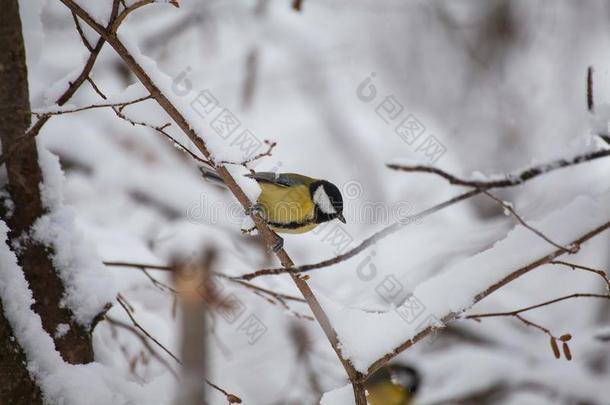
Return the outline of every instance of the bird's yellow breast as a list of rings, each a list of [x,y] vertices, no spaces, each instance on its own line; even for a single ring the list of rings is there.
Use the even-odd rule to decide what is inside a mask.
[[[371,387],[367,387],[367,400],[370,405],[407,405],[410,401],[410,396],[408,390],[399,385],[390,383],[385,383],[381,384],[378,384]]]
[[[261,207],[265,218],[273,230],[279,233],[302,233],[307,232],[315,228],[318,224],[312,223],[315,207],[310,195],[309,188],[305,185],[298,185],[289,187],[285,187],[270,183],[260,182],[261,192],[257,201]],[[283,227],[282,224],[304,224],[297,227]]]

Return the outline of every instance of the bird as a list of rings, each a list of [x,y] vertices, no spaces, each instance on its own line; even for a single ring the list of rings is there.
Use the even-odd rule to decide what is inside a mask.
[[[412,403],[413,399],[417,392],[421,382],[421,378],[418,372],[414,367],[407,365],[394,364],[384,366],[369,377],[365,383],[365,387],[367,392],[367,401],[369,405],[407,405]]]
[[[347,223],[343,213],[343,197],[338,187],[329,181],[294,173],[256,172],[245,176],[256,181],[261,188],[261,192],[255,204],[247,210],[246,214],[254,213],[260,216],[276,234],[278,240],[272,249],[275,253],[283,248],[283,239],[277,233],[300,234],[308,232],[316,228],[319,224],[337,219],[343,223]],[[205,177],[210,177],[217,180],[223,180],[215,173],[201,171]]]

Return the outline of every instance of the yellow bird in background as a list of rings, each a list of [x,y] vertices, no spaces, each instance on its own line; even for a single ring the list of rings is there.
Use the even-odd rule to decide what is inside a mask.
[[[370,405],[407,405],[411,403],[418,390],[421,380],[419,373],[411,366],[393,364],[385,366],[376,372],[366,381],[365,386],[367,393],[367,400]]]

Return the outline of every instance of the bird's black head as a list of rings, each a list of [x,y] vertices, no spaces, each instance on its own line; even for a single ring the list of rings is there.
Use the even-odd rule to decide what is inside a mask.
[[[329,221],[336,218],[345,223],[345,219],[343,216],[343,199],[340,190],[333,184],[324,180],[314,181],[310,186],[310,193],[315,205],[315,222],[318,223]]]
[[[391,365],[390,368],[393,375],[394,380],[404,387],[408,389],[411,395],[415,395],[419,388],[421,381],[420,375],[416,369],[410,366],[406,365]]]
[[[411,396],[413,396],[418,392],[421,382],[421,377],[418,371],[414,367],[407,365],[394,364],[385,366],[378,370],[366,380],[366,386],[373,386],[383,384],[390,382],[401,386],[408,390]]]

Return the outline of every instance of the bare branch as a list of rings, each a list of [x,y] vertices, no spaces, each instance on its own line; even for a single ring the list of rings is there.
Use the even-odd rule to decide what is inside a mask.
[[[590,65],[587,69],[587,73],[586,86],[587,90],[586,94],[587,98],[587,107],[589,112],[594,113],[595,107],[594,109],[593,76],[593,69]]]
[[[141,331],[132,325],[126,323],[106,315],[104,318],[110,324],[121,328],[129,331],[138,337],[139,339],[152,356],[165,366],[165,367],[174,377],[178,377],[176,371],[172,368],[167,360],[156,351],[147,338]]]
[[[121,4],[123,5],[123,9],[112,24],[108,28],[109,33],[115,35],[117,32],[119,27],[126,17],[134,11],[141,7],[155,2],[155,0],[140,0],[129,6],[127,6],[123,0],[121,0]],[[74,12],[74,9],[71,10]],[[92,26],[92,28],[96,28]]]
[[[116,107],[121,109],[127,106],[135,104],[151,99],[151,95],[148,95],[129,101],[124,102],[112,103],[93,104],[86,106],[71,109],[62,109],[54,111],[39,112],[34,111],[31,113],[39,117],[45,116],[58,115],[73,113],[88,110],[102,108],[109,108]]]
[[[179,358],[175,355],[155,338],[145,329],[138,323],[132,314],[134,310],[128,303],[121,294],[118,294],[117,301],[124,310],[130,319],[134,327],[142,333],[149,339],[151,340],[178,363],[182,364]]]
[[[511,311],[479,314],[467,315],[461,319],[472,319],[480,322],[481,318],[500,317],[513,317],[528,326],[539,330],[546,334],[550,339],[550,343],[554,356],[558,359],[562,356],[559,347],[559,343],[561,343],[565,358],[569,361],[572,357],[571,351],[568,343],[572,336],[568,333],[558,337],[553,334],[549,329],[540,324],[527,319],[522,316],[522,313],[563,301],[576,298],[598,298],[610,300],[610,294],[605,295],[588,293],[574,293],[538,304]]]
[[[132,314],[133,310],[121,294],[118,294],[117,300],[122,308],[123,308],[130,319],[135,329],[129,328],[127,329],[140,336],[142,334],[153,342],[166,353],[175,360],[178,364],[182,365],[181,360],[155,338],[138,323]],[[241,403],[241,399],[237,396],[226,391],[210,381],[206,379],[206,383],[211,387],[222,393],[227,399],[228,403]],[[129,326],[119,321],[115,321],[115,325],[119,326],[121,325]],[[172,368],[165,362],[164,362],[170,370]],[[175,371],[171,373],[175,376]],[[108,316],[105,317],[108,321]]]
[[[608,156],[610,156],[610,150],[605,149],[578,155],[571,158],[563,159],[558,159],[548,163],[536,165],[517,173],[505,175],[503,179],[495,180],[483,181],[462,179],[434,166],[415,165],[413,166],[394,164],[388,164],[387,167],[394,170],[409,172],[418,172],[435,174],[448,180],[450,184],[484,189],[511,187],[519,185],[540,175],[548,173],[552,171],[571,166],[574,166]]]
[[[268,149],[264,152],[262,152],[248,159],[241,162],[225,161],[219,161],[218,164],[222,165],[229,164],[240,165],[248,168],[248,164],[252,162],[260,159],[267,156],[272,156],[272,152],[275,147],[278,143],[268,140],[264,140],[264,144],[268,145]]]
[[[514,316],[519,314],[566,300],[577,298],[597,298],[606,299],[610,300],[610,295],[606,294],[606,295],[591,293],[574,293],[537,304],[511,311],[490,313],[474,314],[462,317],[461,319],[478,319],[492,317],[497,317]]]
[[[183,144],[176,139],[164,130],[172,125],[170,123],[166,123],[160,126],[156,126],[146,122],[140,121],[136,121],[128,117],[122,112],[122,108],[113,107],[115,114],[120,118],[128,122],[134,126],[139,126],[146,127],[152,129],[161,134],[169,140],[175,146],[195,160],[208,166],[211,166],[212,164],[209,160],[199,157]]]
[[[293,311],[286,302],[287,301],[306,303],[304,299],[290,295],[276,292],[241,280],[236,280],[224,274],[216,272],[211,273],[216,276],[237,284],[250,290],[273,304],[279,303],[288,311],[298,318],[313,320],[310,316],[304,315]],[[173,271],[172,266],[152,265],[139,263],[123,262],[104,262],[106,266],[135,268],[141,270],[157,288],[163,291],[167,291],[173,294],[177,294],[176,290],[170,286],[158,280],[148,273],[147,269],[161,270],[170,272]]]
[[[90,76],[89,75],[86,79],[89,83],[93,89],[102,99],[106,100],[107,98],[105,94],[103,93]]]
[[[595,269],[588,267],[567,262],[563,261],[554,260],[548,263],[553,264],[562,265],[570,267],[574,270],[580,270],[594,273],[599,275],[604,281],[606,285],[606,289],[610,294],[610,280],[606,272],[602,270]]]
[[[575,246],[565,247],[561,245],[554,242],[540,231],[526,223],[524,219],[519,215],[516,212],[512,206],[504,201],[496,197],[487,191],[484,191],[484,194],[491,198],[505,209],[509,211],[517,220],[521,225],[528,229],[541,238],[550,244],[560,249],[566,250],[564,251],[570,254],[574,254],[578,252],[580,248],[579,246]]]
[[[92,53],[94,52],[94,48],[89,42],[85,36],[79,21],[75,13],[71,12],[76,28],[85,47]]]

